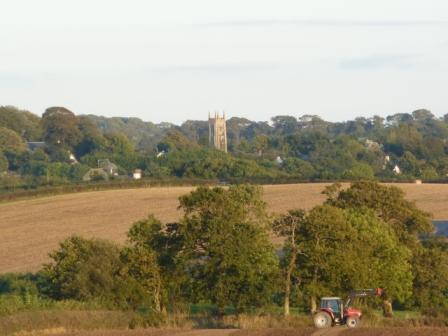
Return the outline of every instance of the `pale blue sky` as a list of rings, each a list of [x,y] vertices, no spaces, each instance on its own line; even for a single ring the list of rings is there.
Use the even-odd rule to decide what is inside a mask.
[[[166,121],[180,123],[188,119],[206,119],[208,111],[225,110],[228,116],[239,116],[257,120],[269,120],[272,116],[282,114],[294,115],[317,114],[328,120],[346,120],[357,116],[388,115],[426,107],[438,115],[448,114],[448,0],[230,0],[223,1],[207,0],[0,0],[0,105],[14,105],[41,114],[47,106],[62,105],[81,115],[89,113],[108,116],[134,116],[153,122]]]

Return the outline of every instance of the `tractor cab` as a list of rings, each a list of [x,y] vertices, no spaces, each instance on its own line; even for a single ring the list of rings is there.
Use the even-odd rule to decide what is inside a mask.
[[[331,317],[334,324],[340,324],[343,319],[343,302],[341,298],[337,297],[322,297],[320,301],[320,311],[324,311],[328,313]]]

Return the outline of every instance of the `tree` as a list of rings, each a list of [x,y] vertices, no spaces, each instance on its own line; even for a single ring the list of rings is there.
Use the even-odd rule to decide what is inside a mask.
[[[399,187],[382,185],[376,182],[370,182],[364,181],[353,183],[348,189],[342,190],[340,185],[334,185],[324,191],[328,198],[326,203],[337,207],[357,209],[365,207],[373,210],[379,218],[386,222],[392,227],[399,238],[402,242],[414,245],[419,234],[429,233],[433,232],[434,228],[430,220],[430,214],[417,208],[414,202],[406,200],[404,192]]]
[[[3,153],[3,152],[0,151],[0,173],[4,172],[8,170],[9,164],[7,159]]]
[[[328,205],[313,207],[297,234],[305,241],[301,246],[301,253],[298,261],[301,268],[301,280],[305,292],[310,297],[310,307],[313,312],[316,308],[316,295],[344,295],[351,290],[359,288],[373,288],[380,287],[387,288],[389,294],[402,302],[410,296],[412,285],[412,275],[410,261],[410,252],[408,248],[400,244],[395,234],[386,223],[374,215],[373,211],[364,209],[343,209]]]
[[[79,129],[79,122],[74,113],[63,107],[51,107],[46,109],[45,113],[43,114],[41,122],[44,135],[44,139],[48,144],[68,149],[71,149],[78,145],[81,139],[81,133]]]
[[[448,246],[445,240],[432,239],[425,240],[423,248],[417,249],[414,253],[413,263],[415,264],[414,269],[414,293],[411,303],[430,313],[433,313],[441,308],[448,309],[448,285],[446,280],[448,277]]]
[[[290,314],[290,304],[291,288],[293,273],[296,267],[296,262],[300,249],[299,244],[301,239],[297,237],[297,233],[300,227],[304,222],[305,213],[301,210],[289,210],[287,214],[281,216],[273,222],[273,231],[279,236],[285,238],[283,250],[284,255],[283,259],[284,277],[285,275],[284,288],[284,315],[287,316]]]
[[[12,130],[2,127],[0,127],[0,150],[10,150],[21,151],[25,150],[26,146],[24,141],[23,140],[17,133]]]
[[[328,198],[326,203],[344,209],[370,209],[375,215],[379,219],[385,222],[394,233],[400,243],[408,249],[411,253],[412,259],[416,261],[412,263],[412,270],[413,274],[424,273],[425,264],[417,261],[421,259],[422,251],[422,247],[419,237],[423,234],[428,234],[433,232],[434,228],[430,220],[430,214],[418,209],[414,203],[405,199],[403,191],[395,186],[387,186],[372,182],[357,182],[352,184],[347,190],[341,190],[340,185],[334,185],[328,188],[324,192]],[[418,284],[418,277],[415,278],[414,286]],[[387,270],[387,274],[391,275],[391,270]]]
[[[308,162],[307,161],[296,158],[292,157],[294,158],[287,158],[283,161],[282,165],[282,169],[283,169],[290,174],[294,176],[297,176],[303,179],[307,180],[311,179],[316,175],[316,171],[312,165]]]
[[[149,307],[153,307],[157,312],[161,312],[162,308],[161,301],[161,286],[162,286],[160,274],[157,263],[156,254],[152,251],[144,246],[136,243],[135,245],[125,248],[122,253],[122,260],[125,265],[124,272],[126,272],[128,276],[133,278],[140,284],[149,300]]]
[[[85,301],[92,300],[98,300],[109,305],[120,306],[127,306],[128,303],[139,300],[138,285],[130,279],[123,280],[120,275],[122,271],[123,265],[120,259],[120,251],[117,246],[107,241],[94,239],[91,240],[82,238],[78,236],[72,236],[61,243],[59,249],[50,253],[51,263],[44,265],[43,273],[50,283],[49,295],[57,299],[73,299]],[[137,291],[136,295],[129,295],[133,291]]]
[[[370,180],[374,179],[374,173],[372,168],[370,165],[363,163],[356,163],[353,167],[348,170],[344,171],[343,178],[351,180]]]
[[[41,135],[40,122],[40,118],[36,115],[28,111],[20,110],[15,107],[9,106],[0,106],[0,127],[4,127],[14,131],[23,138],[27,141],[36,141],[40,140]]]
[[[433,113],[430,111],[426,109],[420,109],[412,112],[412,117],[417,121],[427,121],[432,119],[435,117]]]
[[[386,151],[390,151],[399,156],[403,155],[404,151],[409,151],[414,155],[419,158],[424,155],[424,150],[423,139],[422,135],[414,125],[408,124],[399,124],[398,126],[393,128],[389,133],[387,137],[385,147]]]
[[[162,302],[163,289],[162,270],[158,263],[158,255],[154,248],[156,247],[154,241],[159,234],[160,236],[161,224],[154,216],[150,215],[147,219],[134,223],[128,233],[128,236],[130,245],[125,248],[122,252],[122,260],[125,264],[126,272],[140,284],[149,298],[151,307],[160,313],[162,310],[162,305],[168,302]]]
[[[106,141],[105,139],[91,119],[85,116],[78,117],[78,125],[81,135],[81,140],[76,146],[75,150],[77,157],[81,157],[87,154],[104,149]]]
[[[226,305],[233,305],[238,312],[248,307],[255,307],[265,304],[271,300],[277,274],[277,260],[274,249],[269,240],[267,228],[268,220],[265,205],[261,198],[261,189],[253,186],[246,185],[232,186],[228,189],[199,187],[196,191],[180,198],[180,207],[185,213],[178,229],[184,240],[182,254],[178,256],[182,260],[187,272],[191,276],[193,297],[196,302],[202,299],[217,305],[220,314]]]
[[[124,258],[129,260],[130,264],[128,271],[131,276],[141,281],[147,293],[150,293],[150,298],[156,310],[164,311],[170,309],[175,311],[186,302],[186,294],[184,288],[185,284],[189,282],[188,277],[178,255],[182,252],[183,244],[183,237],[179,231],[179,223],[173,223],[163,224],[151,214],[145,219],[134,223],[128,233],[130,247],[125,251]],[[131,259],[126,255],[127,251],[134,251]]]
[[[289,116],[276,116],[270,119],[273,121],[275,131],[280,134],[288,134],[293,133],[298,129],[298,125],[297,120],[295,117]]]
[[[157,145],[158,151],[164,151],[166,152],[178,150],[178,151],[182,150],[198,148],[197,142],[191,140],[184,135],[180,132],[176,130],[170,130],[166,135],[162,141]]]
[[[416,158],[411,152],[407,151],[406,150],[401,158],[400,157],[399,164],[401,170],[406,174],[411,176],[412,177],[421,177],[421,173],[419,161]]]

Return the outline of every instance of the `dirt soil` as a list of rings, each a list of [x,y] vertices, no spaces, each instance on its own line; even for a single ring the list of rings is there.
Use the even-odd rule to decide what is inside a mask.
[[[152,212],[164,222],[177,220],[182,214],[178,209],[178,197],[191,191],[191,187],[152,188],[88,192],[53,196],[0,204],[0,273],[37,271],[43,263],[48,262],[48,253],[56,248],[59,242],[71,235],[78,234],[87,237],[95,237],[108,239],[121,243],[126,241],[126,233],[132,224]],[[325,198],[321,193],[327,184],[317,183],[311,184],[277,185],[264,186],[264,198],[271,212],[282,213],[289,209],[296,208],[308,209],[323,202]],[[433,213],[434,219],[448,220],[448,185],[438,184],[398,184],[406,193],[408,199],[415,201],[420,208]]]
[[[392,328],[370,328],[348,329],[344,327],[334,328],[319,330],[311,328],[291,329],[273,329],[251,330],[219,329],[199,329],[187,330],[163,329],[141,330],[113,331],[98,331],[70,333],[52,334],[63,336],[156,336],[247,336],[338,336],[336,335],[345,336],[443,336],[448,335],[448,328],[402,328],[398,327]]]
[[[391,328],[361,328],[357,329],[347,330],[341,335],[346,336],[444,336],[448,335],[448,328],[433,328],[435,327],[427,328],[403,328],[393,327]]]
[[[111,331],[100,331],[86,332],[68,333],[58,334],[61,336],[197,336],[272,336],[312,336],[315,329],[309,328],[304,328],[302,329],[274,329],[252,330],[221,329],[204,329],[182,330],[169,329],[165,330],[161,329],[147,330]]]

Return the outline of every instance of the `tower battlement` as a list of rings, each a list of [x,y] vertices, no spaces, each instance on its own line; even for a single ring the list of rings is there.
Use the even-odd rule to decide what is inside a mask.
[[[227,142],[226,125],[226,121],[224,111],[221,117],[216,111],[213,118],[209,112],[209,144],[214,146],[217,149],[227,152]]]

